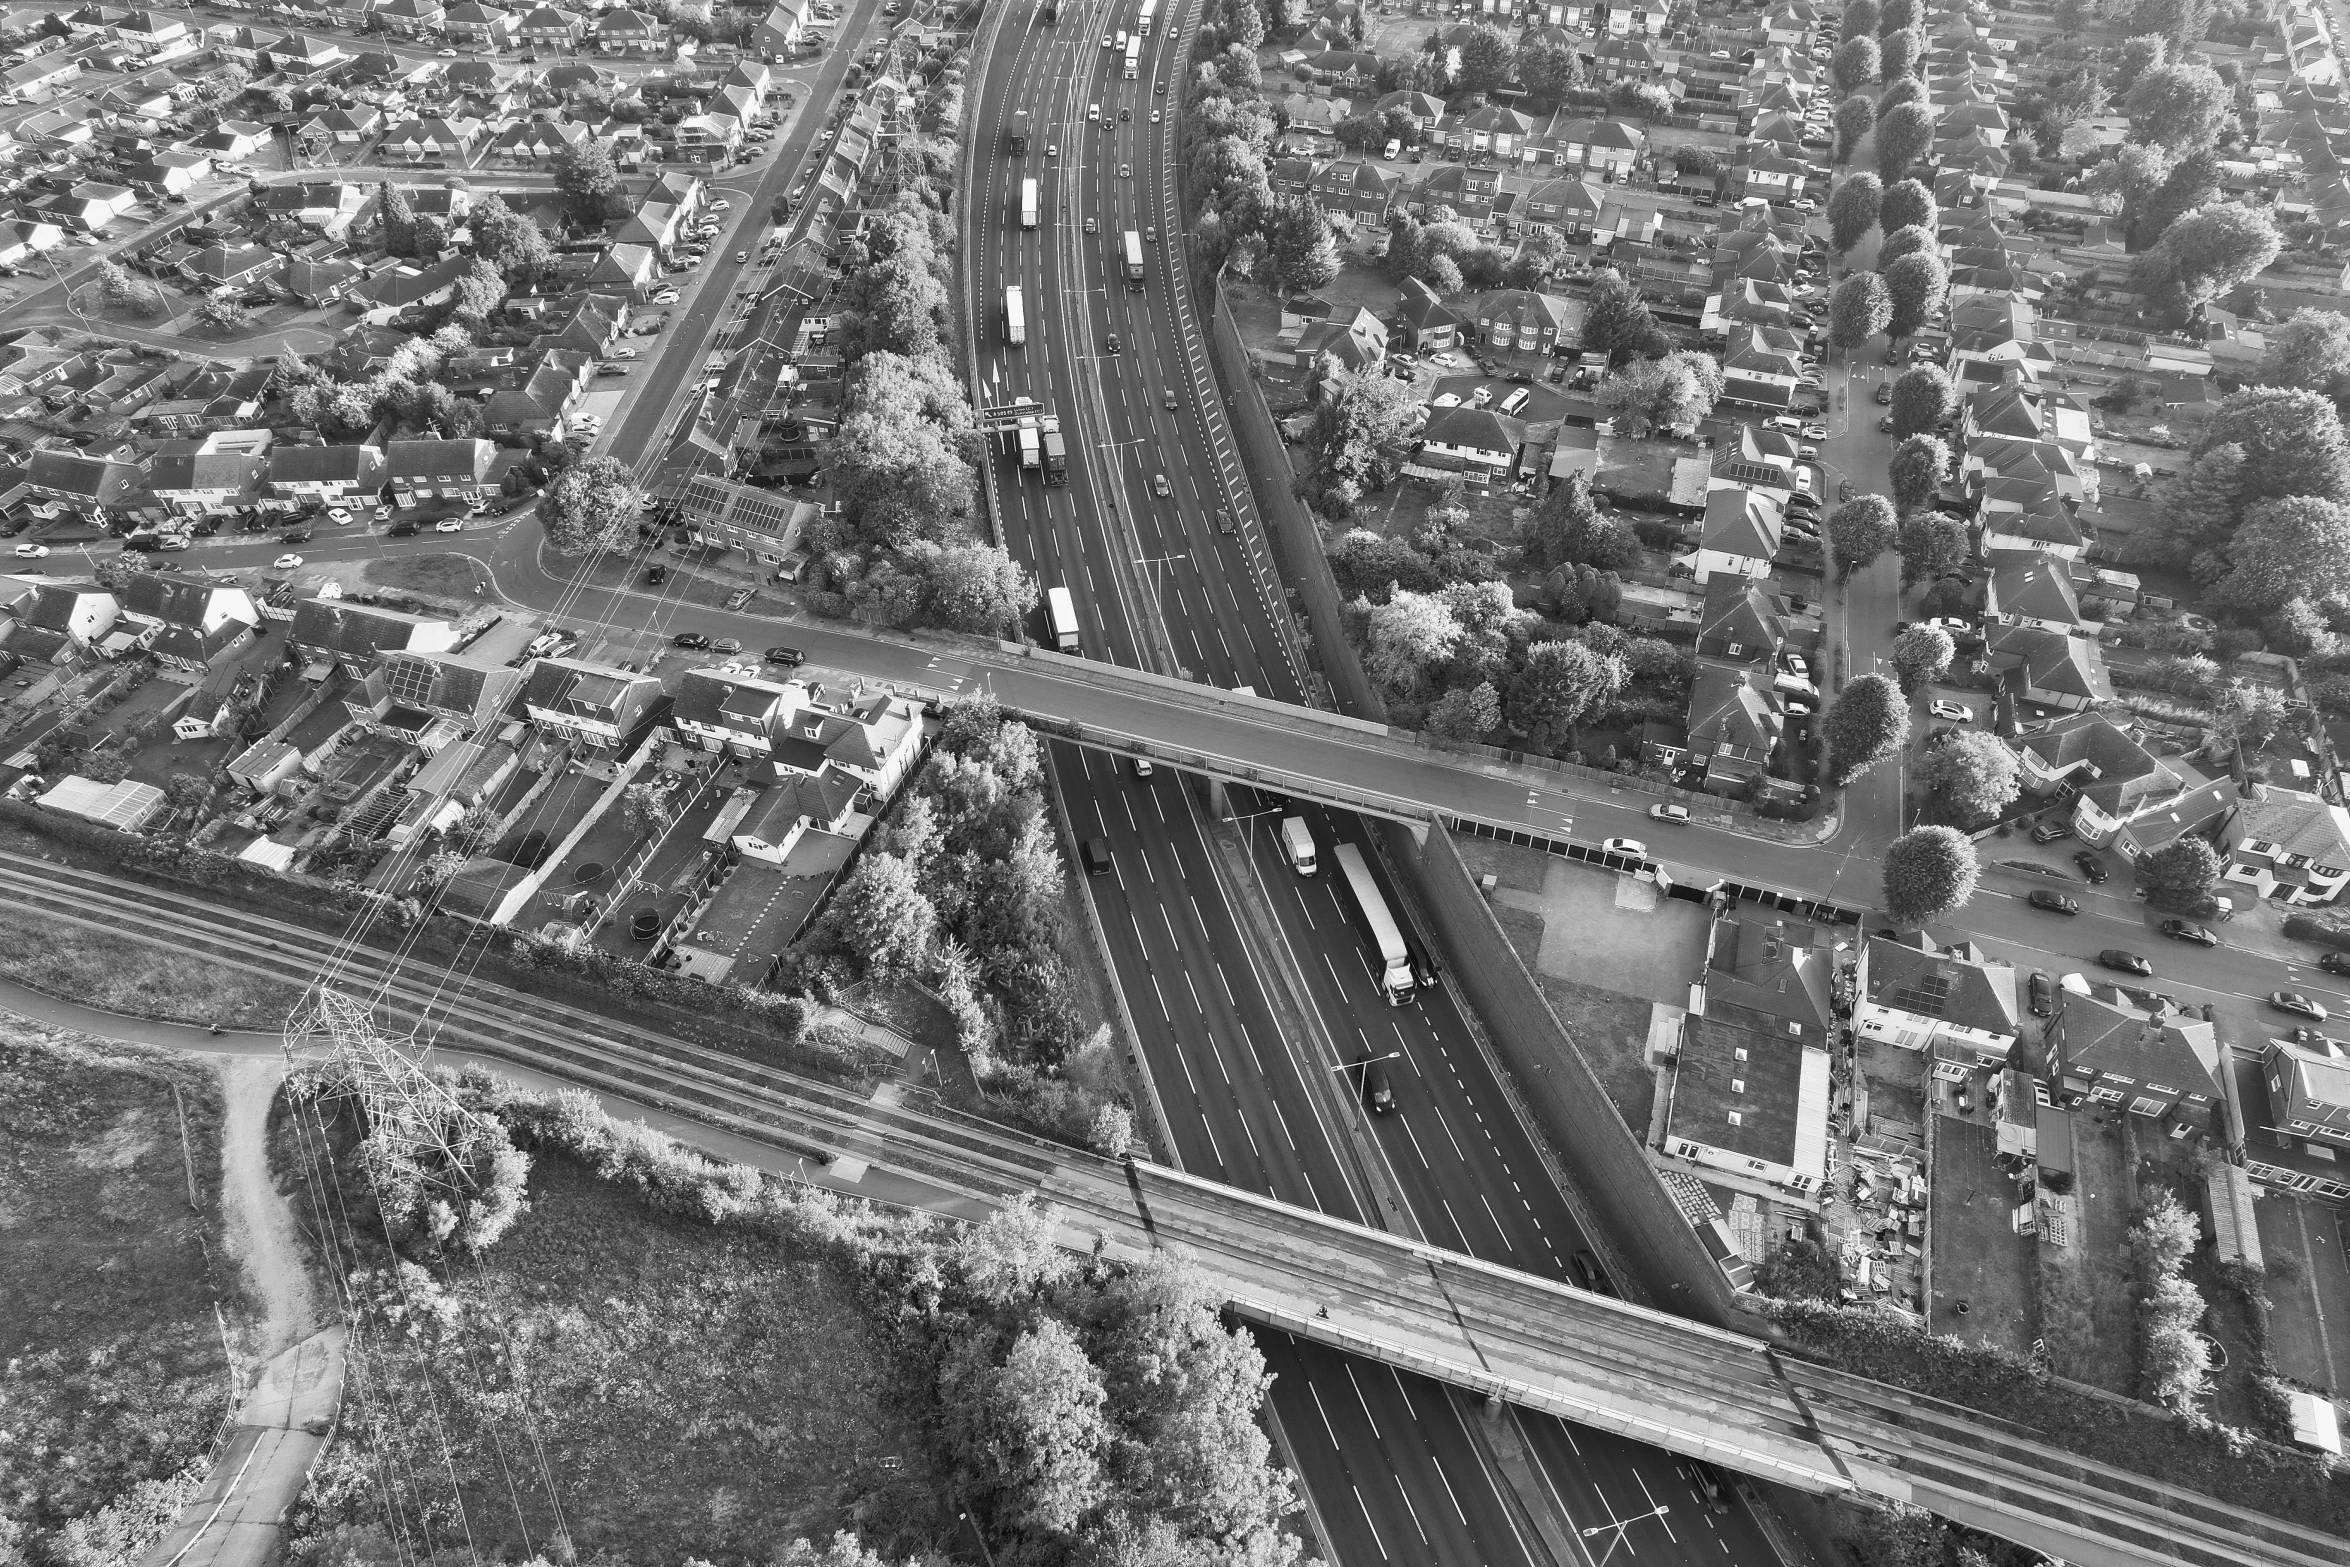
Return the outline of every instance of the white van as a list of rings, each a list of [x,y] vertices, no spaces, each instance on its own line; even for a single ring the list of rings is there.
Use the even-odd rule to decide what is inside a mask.
[[[1531,395],[1530,389],[1520,386],[1502,400],[1498,407],[1499,412],[1504,415],[1514,416],[1530,401]]]
[[[1400,138],[1390,138],[1386,143],[1382,153],[1383,159],[1394,160],[1400,155],[1402,148]]]
[[[1100,118],[1100,111],[1098,103],[1088,105],[1088,113],[1087,117],[1089,122],[1098,122]]]

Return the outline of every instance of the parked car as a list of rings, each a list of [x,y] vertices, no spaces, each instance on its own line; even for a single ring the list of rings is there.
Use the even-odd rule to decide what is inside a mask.
[[[2151,977],[2154,973],[2153,965],[2144,957],[2123,949],[2104,949],[2097,955],[2097,963],[2107,968],[2141,977]]]
[[[2052,1015],[2054,1004],[2054,985],[2049,975],[2044,972],[2035,971],[2029,979],[2029,1004],[2032,1015],[2039,1018],[2046,1018]]]
[[[1935,718],[1957,723],[1972,723],[1974,716],[1973,710],[1963,704],[1947,699],[1937,699],[1930,704],[1929,713]]]
[[[305,527],[289,528],[279,535],[279,541],[288,544],[300,544],[308,542],[312,536],[311,530]]]
[[[2034,843],[2044,845],[2072,836],[2075,829],[2069,821],[2060,820],[2040,823],[2031,830],[2031,838]]]
[[[28,542],[15,545],[14,554],[19,559],[37,559],[46,558],[51,552],[47,546]]]
[[[421,533],[421,524],[411,519],[396,522],[387,529],[387,537],[398,538],[412,537]]]
[[[2101,885],[2109,879],[2109,873],[2101,858],[2094,850],[2084,848],[2074,853],[2072,860],[2085,879],[2092,885]]]
[[[300,554],[288,553],[279,556],[272,562],[272,570],[288,571],[299,568],[303,563],[303,558]]]
[[[805,655],[797,648],[784,645],[777,645],[764,649],[763,658],[768,662],[797,666],[805,661]]]
[[[2328,1010],[2321,1004],[2296,992],[2276,991],[2268,995],[2267,1002],[2274,1009],[2318,1023],[2325,1022],[2329,1015]]]
[[[659,585],[665,582],[669,574],[669,569],[667,565],[662,563],[656,563],[646,570],[644,580],[650,585]]]
[[[2164,920],[2159,927],[2161,934],[2168,938],[2208,948],[2220,946],[2220,937],[2206,926],[2181,919],[2173,918]]]
[[[1644,842],[1627,838],[1615,837],[1604,841],[1602,845],[1603,850],[1610,854],[1645,860],[1649,854]]]
[[[2081,911],[2077,900],[2056,892],[2044,889],[2034,891],[2027,896],[2027,902],[2031,907],[2068,916],[2075,916]]]
[[[1648,814],[1652,820],[1676,824],[1687,824],[1691,819],[1691,813],[1687,807],[1676,804],[1661,803],[1651,807]]]
[[[2324,972],[2339,976],[2350,976],[2350,952],[2328,951],[2320,956],[2317,966]]]
[[[672,645],[678,648],[692,650],[707,650],[711,645],[710,639],[704,634],[689,631],[676,634],[672,637]]]

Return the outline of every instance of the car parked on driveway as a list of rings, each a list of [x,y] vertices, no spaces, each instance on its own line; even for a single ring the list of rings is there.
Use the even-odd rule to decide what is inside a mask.
[[[2039,1018],[2046,1018],[2052,1015],[2054,1004],[2054,985],[2049,975],[2044,972],[2035,971],[2029,979],[2029,1004],[2032,1015]]]
[[[2084,848],[2072,854],[2072,861],[2091,885],[2103,885],[2109,878],[2109,873],[2101,858],[2094,850]]]

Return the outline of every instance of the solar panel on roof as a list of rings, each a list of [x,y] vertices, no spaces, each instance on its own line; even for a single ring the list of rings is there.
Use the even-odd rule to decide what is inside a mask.
[[[1890,1003],[1898,1009],[1922,1017],[1940,1017],[1952,994],[1953,986],[1950,975],[1946,971],[1936,970],[1918,975],[1894,989]]]

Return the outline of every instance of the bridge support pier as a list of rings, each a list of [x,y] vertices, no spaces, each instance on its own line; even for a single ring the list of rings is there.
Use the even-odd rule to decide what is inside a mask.
[[[1204,776],[1207,803],[1211,813],[1217,820],[1230,820],[1233,814],[1229,790],[1224,780],[1211,774]]]

